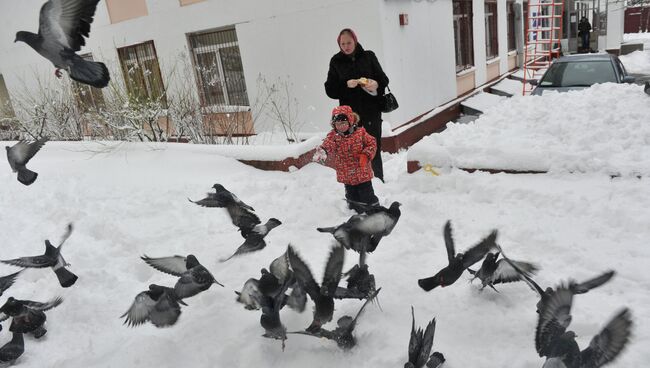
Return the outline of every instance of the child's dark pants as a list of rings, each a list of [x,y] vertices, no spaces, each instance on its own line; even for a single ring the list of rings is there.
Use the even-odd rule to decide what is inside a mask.
[[[359,210],[363,205],[370,206],[378,205],[378,199],[374,193],[371,180],[357,185],[351,185],[345,184],[346,198],[348,202],[348,207],[358,212],[363,212]]]

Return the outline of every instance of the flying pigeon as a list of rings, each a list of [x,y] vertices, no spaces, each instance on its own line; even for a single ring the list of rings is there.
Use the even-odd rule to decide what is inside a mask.
[[[379,288],[371,294],[361,307],[354,318],[346,315],[338,319],[336,328],[331,331],[321,327],[320,329],[313,332],[305,331],[299,331],[291,332],[289,333],[306,335],[333,340],[342,350],[349,350],[356,346],[356,339],[353,334],[354,328],[355,328],[359,317],[364,310],[367,304],[375,299],[381,288]]]
[[[149,289],[138,294],[127,312],[124,313],[120,318],[127,317],[123,323],[131,327],[135,327],[149,321],[156,327],[165,327],[174,325],[177,321],[181,313],[180,304],[187,305],[175,294],[174,289],[153,284],[150,284]]]
[[[619,312],[603,329],[599,334],[593,337],[588,347],[581,351],[575,339],[577,335],[572,331],[566,331],[572,319],[571,313],[572,301],[574,293],[568,286],[562,285],[544,302],[544,306],[539,314],[535,337],[535,347],[540,357],[546,357],[546,361],[543,366],[547,368],[598,368],[614,360],[624,348],[629,340],[632,323],[630,311],[626,308]]]
[[[224,285],[218,282],[214,277],[197,259],[194,255],[191,254],[186,257],[177,255],[169,257],[153,258],[146,256],[141,257],[147,264],[159,271],[180,277],[174,287],[175,294],[181,299],[183,299],[194,296],[201,292],[209,289],[214,283],[224,287]]]
[[[10,166],[13,172],[18,172],[17,177],[18,181],[27,186],[32,184],[37,178],[38,174],[26,168],[27,164],[30,160],[44,145],[50,138],[44,137],[46,138],[41,138],[33,142],[29,142],[21,140],[11,147],[7,146],[5,147],[7,152],[7,158]]]
[[[482,285],[481,290],[487,286],[488,286],[497,291],[494,287],[495,284],[523,281],[523,275],[509,263],[515,263],[519,269],[528,276],[533,275],[538,270],[537,266],[531,263],[511,260],[509,262],[502,258],[497,260],[501,252],[491,253],[490,251],[487,255],[478,271],[474,271],[468,268],[468,272],[474,275],[472,281],[477,278],[481,279]]]
[[[429,357],[432,348],[435,332],[436,322],[435,318],[429,322],[425,330],[423,332],[422,328],[415,328],[415,322],[414,309],[411,305],[412,315],[412,326],[408,349],[408,362],[404,364],[404,368],[423,368],[425,365],[429,368],[436,368],[446,360],[440,352],[435,352]]]
[[[329,257],[326,266],[322,284],[319,286],[314,279],[310,269],[295,251],[291,245],[287,249],[290,265],[298,282],[314,302],[315,306],[313,322],[306,330],[312,332],[319,330],[323,324],[332,320],[334,308],[334,295],[341,277],[341,272],[344,260],[344,248],[340,246],[336,246],[331,249]]]
[[[239,255],[260,250],[266,246],[264,239],[267,234],[274,228],[282,224],[278,219],[270,218],[263,226],[258,216],[254,213],[254,209],[240,200],[237,196],[226,189],[220,184],[214,184],[215,193],[207,193],[206,197],[198,201],[193,201],[188,198],[189,201],[198,205],[211,208],[225,208],[233,224],[238,227],[242,236],[246,240],[238,248],[234,254],[220,261],[224,262]]]
[[[12,322],[9,329],[12,332],[21,333],[29,333],[33,334],[35,338],[39,338],[46,334],[47,330],[43,327],[46,320],[46,316],[44,312],[60,305],[64,300],[60,297],[55,298],[48,302],[44,303],[25,300],[20,300],[10,297],[0,309],[0,322],[12,317]]]
[[[419,287],[428,292],[438,286],[446,287],[452,284],[459,279],[463,272],[469,267],[480,260],[492,249],[496,247],[496,243],[497,231],[495,230],[488,236],[479,243],[465,252],[456,254],[450,221],[447,221],[444,228],[444,236],[448,259],[448,265],[441,270],[435,275],[431,277],[418,280]]]
[[[650,95],[650,82],[646,82],[645,84],[644,91],[647,95]]]
[[[5,276],[0,277],[0,296],[2,296],[4,291],[5,291],[10,287],[12,286],[15,281],[17,277],[22,271],[18,271],[18,272]]]
[[[14,332],[11,340],[0,348],[0,363],[8,363],[12,366],[18,358],[24,353],[24,341],[23,334]]]
[[[53,63],[56,68],[55,75],[61,77],[60,69],[65,69],[73,80],[99,88],[107,87],[110,77],[109,72],[104,63],[87,61],[76,54],[85,44],[85,38],[89,37],[90,28],[99,0],[49,0],[40,9],[38,34],[24,31],[17,32],[14,42],[21,41],[26,43],[41,55]]]
[[[45,240],[45,252],[43,255],[27,257],[23,257],[9,260],[0,260],[0,262],[24,268],[44,268],[49,267],[53,269],[62,287],[66,288],[74,285],[78,278],[78,277],[67,269],[65,267],[69,265],[62,256],[61,251],[63,245],[70,235],[73,229],[72,222],[67,227],[64,235],[60,243],[57,247],[54,247],[49,240]]]

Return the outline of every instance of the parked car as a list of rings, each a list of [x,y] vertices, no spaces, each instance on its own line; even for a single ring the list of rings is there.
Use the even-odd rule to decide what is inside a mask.
[[[635,77],[628,75],[627,71],[617,56],[610,54],[601,53],[597,54],[581,54],[564,56],[555,60],[544,74],[539,81],[529,81],[537,87],[532,91],[532,95],[541,95],[546,91],[552,90],[562,92],[587,88],[594,84],[610,82],[615,83],[635,83]]]

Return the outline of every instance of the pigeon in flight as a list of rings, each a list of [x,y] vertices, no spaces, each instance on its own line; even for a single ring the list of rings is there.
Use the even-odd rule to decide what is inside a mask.
[[[14,332],[11,340],[0,348],[0,363],[9,363],[9,365],[13,365],[18,358],[24,353],[24,341],[23,334]]]
[[[452,284],[459,279],[463,272],[469,267],[480,260],[492,249],[496,248],[496,243],[497,231],[495,230],[487,237],[464,253],[460,253],[456,254],[450,221],[447,221],[444,227],[444,237],[448,258],[448,265],[441,270],[435,275],[431,277],[418,280],[419,287],[428,292],[438,286],[446,287]]]
[[[445,360],[444,356],[440,352],[435,352],[429,357],[432,348],[435,332],[436,322],[435,318],[429,322],[425,330],[423,332],[422,328],[415,328],[415,322],[414,309],[411,305],[412,315],[412,326],[408,349],[408,362],[404,364],[404,368],[423,368],[425,365],[429,368],[436,368],[442,364]]]
[[[39,28],[37,34],[24,31],[17,32],[14,42],[21,41],[26,43],[41,55],[53,63],[56,68],[55,75],[61,77],[60,69],[66,70],[72,80],[99,88],[107,87],[110,77],[109,72],[104,63],[87,61],[75,53],[85,45],[85,38],[89,37],[90,28],[99,0],[49,0],[41,7],[39,19]]]
[[[491,253],[491,252],[487,254],[478,272],[468,268],[468,272],[474,275],[472,281],[477,278],[481,279],[482,285],[481,290],[488,286],[497,291],[494,287],[495,284],[522,281],[524,280],[522,274],[510,264],[515,263],[518,268],[529,277],[535,274],[538,269],[536,265],[526,262],[510,260],[510,263],[503,258],[497,260],[501,252]]]
[[[243,254],[261,250],[266,246],[264,238],[272,229],[282,224],[278,219],[270,218],[265,224],[261,224],[261,221],[255,213],[253,208],[242,201],[234,194],[227,190],[220,184],[214,184],[215,193],[207,193],[206,197],[198,201],[193,201],[188,198],[189,201],[203,207],[215,208],[213,207],[225,208],[233,224],[238,227],[241,234],[245,240],[231,256],[220,260],[224,262],[236,256]]]
[[[66,288],[74,285],[78,278],[78,277],[67,269],[66,268],[69,264],[66,262],[61,253],[62,247],[63,245],[70,235],[73,229],[72,222],[67,227],[64,235],[60,243],[57,247],[54,247],[49,240],[45,240],[45,254],[37,256],[24,257],[8,260],[0,260],[0,262],[24,268],[44,268],[49,267],[53,269],[62,287]]]
[[[288,254],[290,265],[298,282],[314,302],[315,306],[313,321],[306,330],[310,332],[314,332],[320,329],[322,325],[332,320],[334,308],[334,295],[341,277],[341,273],[344,261],[344,248],[340,246],[336,246],[331,249],[329,257],[326,266],[322,284],[320,285],[315,281],[311,271],[307,265],[296,252],[290,244],[287,250]]]
[[[2,296],[4,291],[5,291],[10,287],[12,286],[15,281],[17,277],[22,271],[18,271],[18,272],[5,276],[0,277],[0,296]]]
[[[159,271],[179,277],[179,279],[174,287],[175,294],[181,299],[183,299],[194,296],[201,292],[209,289],[214,283],[224,287],[224,285],[218,282],[214,277],[197,259],[194,255],[191,254],[186,257],[177,255],[169,257],[153,258],[146,256],[141,257],[147,264]]]
[[[180,304],[187,305],[175,294],[174,289],[153,284],[150,284],[149,289],[138,294],[127,312],[124,313],[120,318],[127,317],[123,323],[131,327],[135,327],[150,321],[155,327],[165,327],[174,325],[177,321],[181,313]]]
[[[29,142],[21,140],[11,147],[6,146],[7,158],[10,166],[13,172],[18,172],[17,177],[18,181],[27,186],[32,184],[37,178],[38,174],[26,168],[27,164],[30,160],[44,145],[50,138],[41,138],[33,142]]]
[[[351,316],[344,316],[338,319],[336,328],[332,331],[322,328],[313,332],[305,331],[299,331],[291,332],[289,333],[307,335],[319,338],[324,338],[335,341],[339,347],[344,350],[349,350],[356,346],[356,339],[353,334],[354,328],[355,328],[359,317],[362,313],[369,302],[374,301],[381,288],[379,288],[371,294],[361,307],[354,318]]]
[[[20,300],[10,297],[0,309],[0,322],[12,317],[12,322],[9,329],[11,332],[22,333],[31,333],[37,339],[45,335],[47,331],[44,327],[46,316],[44,312],[60,305],[64,301],[60,296],[45,303],[37,302],[26,300]]]
[[[572,320],[571,311],[574,292],[566,285],[562,285],[545,301],[542,310],[539,314],[535,337],[535,347],[540,357],[547,357],[543,367],[548,368],[598,368],[614,360],[621,352],[629,341],[632,326],[631,313],[627,308],[620,311],[603,329],[600,333],[593,337],[588,347],[581,351],[575,339],[577,335],[572,331],[566,331]]]

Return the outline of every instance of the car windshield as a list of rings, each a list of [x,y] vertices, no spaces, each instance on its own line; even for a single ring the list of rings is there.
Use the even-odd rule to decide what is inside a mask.
[[[611,62],[607,60],[601,61],[590,61],[570,62],[554,63],[549,69],[541,81],[539,86],[548,87],[563,87],[590,86],[597,83],[617,82],[615,73]]]

